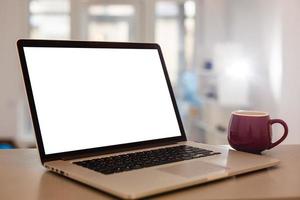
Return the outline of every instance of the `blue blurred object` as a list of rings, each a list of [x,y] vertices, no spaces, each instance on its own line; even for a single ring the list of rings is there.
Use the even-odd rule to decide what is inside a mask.
[[[204,68],[207,70],[212,70],[213,66],[213,63],[210,61],[206,61],[204,64]]]
[[[202,104],[201,103],[198,93],[198,87],[199,81],[197,75],[194,71],[190,70],[187,70],[182,73],[181,81],[181,85],[183,94],[183,100],[196,107],[198,107]]]
[[[12,145],[8,144],[0,144],[0,149],[13,149],[14,147]]]

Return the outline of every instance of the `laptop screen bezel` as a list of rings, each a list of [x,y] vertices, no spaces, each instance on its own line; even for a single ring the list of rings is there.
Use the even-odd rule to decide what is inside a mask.
[[[186,141],[186,136],[180,116],[166,67],[163,57],[161,49],[159,45],[154,43],[136,43],[114,42],[102,42],[80,41],[52,40],[40,40],[22,39],[17,41],[17,44],[24,82],[30,109],[31,116],[36,137],[36,140],[41,160],[42,163],[53,160],[56,160],[71,157],[94,155],[104,153],[111,153],[117,150],[136,148],[141,148],[145,146],[152,145],[156,145],[174,142]],[[176,116],[178,124],[181,134],[180,136],[158,139],[145,141],[101,147],[71,151],[59,153],[49,154],[45,154],[45,151],[40,128],[31,85],[24,52],[24,47],[45,47],[68,48],[113,48],[136,49],[157,49],[158,51],[165,78]]]

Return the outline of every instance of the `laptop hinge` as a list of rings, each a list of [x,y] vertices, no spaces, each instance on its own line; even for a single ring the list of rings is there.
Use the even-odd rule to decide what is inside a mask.
[[[173,145],[179,143],[177,142],[163,142],[165,143],[153,144],[149,144],[141,146],[136,147],[132,147],[120,148],[114,150],[104,151],[99,152],[87,153],[78,155],[66,156],[60,159],[65,160],[70,160],[83,158],[87,157],[98,156],[108,154],[124,152],[128,151],[137,150],[148,148],[163,146],[168,145]]]

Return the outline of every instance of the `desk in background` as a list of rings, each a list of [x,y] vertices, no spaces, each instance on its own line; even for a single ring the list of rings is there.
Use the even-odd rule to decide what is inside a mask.
[[[195,200],[208,199],[294,199],[300,199],[300,145],[282,145],[263,153],[271,157],[279,158],[281,162],[279,166],[243,175],[192,187],[149,198],[151,199],[162,199],[166,200],[181,199]],[[40,164],[38,153],[37,149],[18,149],[16,150],[0,150],[0,199],[11,200],[40,200],[59,199],[70,200],[117,199],[114,197],[79,183],[47,171]]]

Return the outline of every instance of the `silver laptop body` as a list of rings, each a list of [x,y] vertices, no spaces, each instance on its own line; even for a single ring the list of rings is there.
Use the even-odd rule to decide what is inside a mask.
[[[160,47],[156,44],[67,41],[33,40],[19,40],[17,44],[21,63],[24,80],[41,161],[47,169],[121,198],[135,199],[228,177],[273,166],[280,162],[275,159],[236,151],[223,147],[187,141],[170,82]]]

